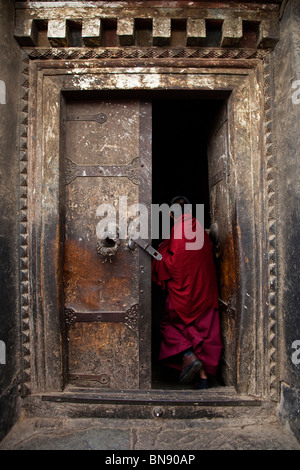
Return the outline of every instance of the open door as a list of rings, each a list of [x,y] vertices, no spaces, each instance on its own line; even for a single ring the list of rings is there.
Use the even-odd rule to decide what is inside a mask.
[[[140,248],[130,249],[123,223],[138,215],[129,212],[135,203],[143,203],[150,212],[151,196],[151,105],[137,100],[71,101],[67,103],[65,127],[65,227],[64,256],[64,290],[65,316],[68,339],[68,382],[75,385],[119,389],[134,389],[151,387],[151,342],[150,333],[151,297],[145,285],[150,286],[151,257]],[[108,216],[115,217],[116,229],[114,233],[109,226],[104,232],[99,225]]]
[[[235,209],[234,173],[230,162],[229,153],[228,130],[228,101],[223,101],[216,114],[212,125],[207,145],[211,222],[210,230],[215,252],[219,285],[219,299],[221,323],[222,324],[223,344],[222,377],[226,385],[233,385],[234,381],[236,364],[236,339],[235,335],[236,317],[236,269],[234,241],[235,237]]]

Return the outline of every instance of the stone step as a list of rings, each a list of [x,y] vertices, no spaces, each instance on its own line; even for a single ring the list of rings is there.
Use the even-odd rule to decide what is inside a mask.
[[[218,387],[205,390],[119,390],[84,388],[69,386],[62,392],[52,392],[28,396],[24,401],[24,411],[26,416],[45,416],[49,417],[62,416],[77,418],[92,417],[139,418],[151,419],[156,418],[175,418],[182,419],[222,417],[243,415],[247,413],[259,416],[274,412],[275,403],[267,402],[256,397],[238,395],[232,387]]]

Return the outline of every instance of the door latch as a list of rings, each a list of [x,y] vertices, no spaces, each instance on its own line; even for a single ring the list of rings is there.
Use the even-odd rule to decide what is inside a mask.
[[[107,120],[107,115],[103,113],[97,113],[99,114],[91,115],[70,115],[66,117],[66,120],[69,121],[92,121],[97,122],[100,124],[102,124],[106,122]]]
[[[157,260],[159,260],[159,262],[162,258],[162,255],[156,250],[146,241],[142,239],[139,237],[136,239],[134,239],[130,237],[128,243],[128,248],[132,250],[134,249],[135,245],[136,244],[143,249],[153,257]]]

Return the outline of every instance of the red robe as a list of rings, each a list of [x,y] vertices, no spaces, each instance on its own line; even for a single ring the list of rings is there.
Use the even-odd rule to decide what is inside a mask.
[[[152,280],[168,291],[165,313],[162,318],[160,326],[162,338],[159,360],[168,359],[170,366],[181,369],[181,359],[178,363],[174,358],[179,358],[178,354],[192,347],[194,352],[202,361],[206,372],[214,376],[216,372],[222,349],[218,309],[218,297],[217,282],[211,243],[208,235],[201,227],[198,221],[189,214],[185,214],[177,219],[171,232],[170,238],[164,241],[160,246],[158,250],[164,258],[160,261],[154,259],[152,267]],[[194,241],[185,237],[183,227],[186,223],[186,228],[195,232],[196,226],[202,230],[203,242],[202,248],[194,250],[186,250],[186,244]],[[181,233],[181,228],[183,236],[180,240],[176,238],[177,232]]]
[[[152,279],[164,289],[167,281],[167,285],[168,291],[173,308],[183,321],[184,323],[189,324],[210,307],[218,308],[218,295],[216,275],[211,244],[209,237],[205,230],[201,227],[199,222],[190,214],[185,214],[177,219],[171,232],[170,238],[165,240],[160,246],[158,250],[164,258],[160,261],[154,259],[152,266]],[[189,230],[196,231],[196,225],[204,237],[203,248],[196,250],[186,250],[186,244],[193,243],[194,239],[188,239],[184,234]],[[176,233],[181,233],[182,228],[182,239],[175,239]]]

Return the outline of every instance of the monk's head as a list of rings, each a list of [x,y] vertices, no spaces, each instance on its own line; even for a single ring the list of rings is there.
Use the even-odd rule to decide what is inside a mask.
[[[185,213],[190,213],[191,211],[191,205],[188,199],[184,196],[176,196],[171,199],[170,204],[170,216],[176,220],[178,217]]]

